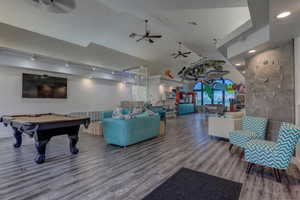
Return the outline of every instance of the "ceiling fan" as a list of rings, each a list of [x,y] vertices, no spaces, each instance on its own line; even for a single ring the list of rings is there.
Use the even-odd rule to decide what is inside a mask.
[[[26,0],[28,1],[35,6],[40,8],[45,9],[49,12],[54,13],[67,13],[75,9],[76,8],[76,4],[75,0]]]
[[[178,43],[179,47],[177,52],[172,54],[173,58],[176,59],[180,56],[185,58],[189,56],[187,55],[189,55],[193,52],[188,51],[190,52],[183,52],[182,49],[182,43],[180,42]]]
[[[148,41],[149,43],[153,43],[156,42],[152,39],[157,39],[162,38],[162,35],[158,34],[151,34],[151,32],[148,24],[149,22],[149,20],[145,20],[145,34],[141,34],[133,33],[130,34],[129,37],[134,39],[139,38],[135,41],[139,42],[143,40]]]

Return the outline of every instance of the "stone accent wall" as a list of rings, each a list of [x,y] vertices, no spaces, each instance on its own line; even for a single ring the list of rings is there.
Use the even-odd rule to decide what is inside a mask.
[[[262,117],[265,117],[269,119],[269,123],[267,133],[267,139],[275,141],[277,138],[278,130],[281,121],[295,123],[295,101],[294,56],[294,51],[293,40],[277,48],[265,51],[250,58],[246,61],[246,66],[240,70],[244,71],[246,82],[247,91],[246,100],[246,111],[247,115]]]

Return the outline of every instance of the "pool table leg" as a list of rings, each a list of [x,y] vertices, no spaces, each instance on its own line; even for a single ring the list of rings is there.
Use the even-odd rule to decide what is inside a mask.
[[[21,147],[22,143],[22,132],[18,131],[18,129],[14,128],[14,135],[16,142],[13,146],[16,148],[17,148]]]
[[[46,147],[48,143],[50,140],[50,138],[46,138],[44,139],[43,137],[43,140],[39,140],[38,138],[35,138],[35,147],[37,151],[37,155],[36,156],[35,161],[37,164],[41,164],[45,162],[46,158]]]
[[[77,142],[78,143],[79,138],[78,134],[79,132],[80,126],[76,126],[76,128],[75,126],[73,131],[68,134],[69,139],[70,149],[71,154],[78,154],[79,151],[77,147],[76,146]]]

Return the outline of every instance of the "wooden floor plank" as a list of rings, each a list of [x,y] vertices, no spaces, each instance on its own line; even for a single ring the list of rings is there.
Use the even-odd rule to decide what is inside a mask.
[[[207,116],[198,114],[179,117],[176,119],[168,120],[166,136],[153,139],[125,148],[121,148],[105,144],[102,138],[81,133],[79,145],[80,151],[79,155],[71,156],[69,152],[67,138],[63,136],[54,138],[49,144],[47,151],[47,161],[42,165],[36,165],[33,160],[35,152],[32,139],[25,137],[23,147],[17,150],[12,147],[13,139],[0,139],[0,200],[44,200],[100,200],[137,200],[143,198],[180,169],[184,167],[203,172],[223,178],[243,183],[240,200],[271,200],[275,199],[286,200],[299,199],[300,183],[300,172],[292,164],[281,184],[275,182],[271,169],[266,169],[262,172],[260,168],[255,168],[249,175],[245,174],[247,163],[240,156],[239,149],[233,149],[231,154],[228,150],[229,146],[226,141],[213,139],[207,136]]]

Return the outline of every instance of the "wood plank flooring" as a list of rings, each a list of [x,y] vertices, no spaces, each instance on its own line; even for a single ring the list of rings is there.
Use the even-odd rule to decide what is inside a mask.
[[[81,134],[79,143],[80,153],[74,156],[70,156],[66,136],[53,138],[48,145],[46,163],[42,165],[37,165],[32,161],[35,151],[32,139],[26,138],[21,149],[12,149],[13,138],[0,140],[0,200],[105,200],[140,200],[181,168],[185,167],[234,181],[243,183],[240,200],[300,200],[300,173],[293,164],[288,171],[287,176],[283,176],[283,184],[275,182],[271,169],[255,168],[249,176],[245,175],[246,163],[240,156],[240,151],[234,147],[232,155],[228,150],[229,146],[227,142],[209,138],[207,134],[207,117],[199,114],[178,117],[167,122],[167,136],[158,138],[125,148],[120,148],[106,144],[101,137]]]

